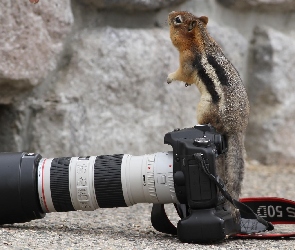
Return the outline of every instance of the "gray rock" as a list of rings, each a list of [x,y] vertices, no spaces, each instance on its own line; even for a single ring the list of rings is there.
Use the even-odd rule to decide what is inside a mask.
[[[252,9],[258,11],[262,11],[281,12],[285,12],[294,11],[295,9],[295,1],[291,0],[216,0],[220,3],[225,6],[233,9],[242,10],[250,10]]]
[[[40,2],[35,6],[26,1],[11,1],[5,0],[0,2],[0,140],[0,151],[20,150],[37,151],[46,156],[55,156],[85,154],[127,153],[138,154],[170,149],[163,145],[163,135],[175,127],[193,126],[196,122],[195,109],[198,99],[198,92],[195,86],[185,88],[182,83],[165,84],[167,74],[178,68],[178,57],[176,49],[172,47],[167,30],[152,28],[156,26],[166,27],[165,19],[173,4],[185,2],[181,0],[169,1],[103,1],[85,0]],[[275,7],[280,11],[292,9],[293,1],[254,1],[245,1],[245,7],[238,7],[243,1],[235,1],[236,5],[241,12],[232,11],[221,6],[214,1],[190,1],[178,8],[190,10],[199,15],[209,15],[209,31],[238,70],[247,86],[251,103],[251,113],[249,129],[246,140],[248,155],[265,163],[285,162],[294,164],[292,127],[294,123],[293,99],[294,65],[294,43],[291,38],[293,14],[260,12]],[[249,64],[247,38],[257,23],[271,25],[288,35],[284,35],[277,31],[257,27]],[[224,0],[223,4],[229,4],[234,2]],[[146,11],[159,9],[164,8],[160,11]],[[72,9],[75,16],[75,25],[73,18]],[[250,22],[247,12],[251,14]],[[248,71],[247,66],[253,67]],[[242,15],[241,19],[236,15]]]
[[[42,84],[34,90],[34,94],[23,100],[17,109],[24,130],[18,133],[23,134],[24,142],[18,141],[18,145],[23,145],[22,150],[40,152],[45,156],[77,155],[125,153],[138,154],[150,153],[172,149],[163,144],[163,135],[177,127],[193,126],[196,122],[196,107],[198,99],[198,92],[195,86],[185,88],[184,83],[175,83],[168,85],[166,82],[167,74],[175,70],[178,66],[178,53],[171,43],[168,31],[160,29],[119,29],[109,27],[100,29],[85,29],[76,34],[73,38],[67,63],[50,81]]]
[[[107,0],[109,1],[101,0],[79,0],[84,2],[85,3],[90,4],[98,8],[103,9],[115,9],[133,11],[137,11],[156,10],[161,9],[172,5],[176,5],[184,2],[188,0],[165,0],[167,1],[159,0]]]
[[[63,42],[67,34],[70,32],[73,21],[73,17],[69,0],[63,1],[56,0],[50,1],[41,1],[35,6],[28,1],[16,0],[17,1],[4,0],[0,2],[0,55],[1,59],[0,64],[0,85],[1,89],[0,98],[0,103],[8,104],[17,94],[38,84],[41,80],[47,76],[48,72],[56,68],[58,55],[63,51]]]
[[[271,28],[257,27],[254,32],[254,38],[250,64],[252,67],[249,81],[251,84],[248,89],[251,106],[250,120],[246,140],[247,151],[249,156],[267,164],[295,164],[295,152],[294,147],[295,135],[294,131],[295,117],[295,73],[294,69],[295,65],[295,40]]]
[[[18,123],[17,119],[17,115],[15,110],[13,107],[4,105],[0,105],[0,151],[3,152],[8,152],[12,150],[16,151],[17,147],[17,140],[15,137]]]

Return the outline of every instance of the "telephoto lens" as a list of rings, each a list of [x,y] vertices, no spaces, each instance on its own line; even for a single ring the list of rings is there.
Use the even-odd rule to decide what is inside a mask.
[[[30,153],[0,153],[0,224],[20,223],[44,217],[46,213],[72,211],[78,210],[91,211],[100,208],[125,207],[140,203],[152,203],[157,204],[178,203],[174,188],[173,175],[173,152],[158,152],[158,153],[139,156],[134,156],[127,154],[108,155],[79,157],[43,158],[38,154]]]
[[[0,153],[0,224],[21,223],[44,217],[46,213],[82,210],[83,211],[92,211],[99,208],[107,208],[131,206],[138,203],[153,203],[151,222],[155,229],[161,232],[176,235],[183,242],[214,242],[222,240],[227,236],[240,232],[240,225],[232,215],[230,206],[226,206],[225,199],[232,200],[223,188],[222,183],[216,175],[216,158],[227,150],[226,138],[216,132],[211,125],[199,125],[192,128],[177,129],[164,135],[164,143],[172,146],[173,152],[160,152],[138,156],[123,154],[77,157],[45,158],[38,154],[32,153]],[[176,227],[171,223],[165,212],[164,204],[174,203],[178,213],[181,218]],[[252,213],[254,220],[256,215]]]

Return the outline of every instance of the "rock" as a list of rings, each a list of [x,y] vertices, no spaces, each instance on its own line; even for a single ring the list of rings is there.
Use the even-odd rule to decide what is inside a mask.
[[[246,140],[246,144],[248,155],[252,158],[257,159],[263,163],[268,164],[295,164],[295,152],[294,148],[295,134],[293,131],[295,122],[295,73],[294,69],[295,63],[295,40],[271,28],[257,27],[254,32],[254,40],[251,55],[250,65],[252,65],[249,76],[250,85],[248,90],[251,106],[250,118]]]
[[[63,1],[40,1],[36,6],[27,1],[14,1],[2,0],[0,4],[0,57],[0,151],[19,151],[23,150],[38,152],[45,156],[53,156],[124,153],[142,154],[172,149],[163,145],[163,137],[166,132],[179,128],[192,126],[197,122],[195,113],[199,95],[195,86],[185,88],[182,83],[165,84],[167,74],[178,68],[178,53],[171,43],[165,21],[168,13],[174,4],[178,4],[185,0],[157,1],[132,0],[118,1],[85,0]],[[223,1],[223,5],[231,6],[234,10],[226,10],[214,1],[204,1],[197,2],[191,1],[179,7],[209,17],[209,31],[238,70],[247,86],[251,104],[250,124],[246,139],[248,155],[265,163],[294,163],[295,156],[291,145],[294,140],[292,131],[294,122],[294,100],[293,93],[295,49],[294,42],[291,38],[293,15],[285,15],[284,10],[293,10],[293,1],[244,1],[245,5],[240,1]],[[248,63],[249,48],[247,40],[252,33],[253,25],[272,25],[287,35],[271,29],[259,27],[255,31],[255,38]],[[274,5],[280,13],[265,12],[261,15],[262,11],[271,10]],[[249,22],[248,13],[252,16]],[[76,17],[74,22],[72,11]]]
[[[218,2],[227,7],[238,10],[249,10],[262,11],[281,12],[285,12],[294,11],[295,9],[295,1],[291,0],[218,0]]]
[[[115,9],[122,10],[135,11],[139,11],[156,10],[171,6],[172,5],[176,5],[184,2],[188,0],[168,0],[164,1],[160,0],[107,0],[109,1],[101,0],[79,0],[85,3],[90,4],[98,8],[103,9]]]
[[[13,109],[13,107],[0,104],[0,140],[1,144],[0,149],[1,152],[8,152],[12,150],[12,149],[16,151],[17,147],[17,142],[15,136],[17,128],[17,115],[15,109]]]
[[[28,1],[16,0],[17,1],[4,0],[0,2],[0,21],[1,25],[0,32],[0,86],[1,90],[0,99],[0,103],[7,104],[11,102],[13,97],[24,90],[29,89],[41,82],[47,76],[48,72],[56,68],[58,60],[58,55],[63,51],[63,43],[68,33],[70,32],[73,21],[73,17],[69,0],[61,1],[57,0],[49,1],[42,1],[36,5],[32,4]]]
[[[161,29],[120,29],[108,27],[99,29],[85,29],[78,32],[73,38],[67,62],[51,81],[36,88],[33,95],[22,101],[18,108],[18,113],[22,114],[20,120],[26,130],[18,133],[26,134],[27,148],[22,149],[41,153],[45,156],[89,155],[121,153],[140,154],[171,150],[170,146],[164,146],[163,140],[164,134],[171,131],[177,127],[193,126],[196,122],[196,107],[198,100],[198,92],[196,86],[185,88],[184,83],[175,83],[168,85],[166,82],[167,74],[177,69],[178,65],[178,53],[171,43],[168,31]],[[31,117],[28,122],[27,117]]]

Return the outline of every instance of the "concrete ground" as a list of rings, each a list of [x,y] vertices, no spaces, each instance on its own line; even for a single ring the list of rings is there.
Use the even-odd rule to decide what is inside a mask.
[[[291,239],[271,240],[256,240],[250,239],[244,240],[238,239],[230,239],[218,244],[201,245],[195,244],[186,244],[182,243],[175,237],[156,232],[151,225],[150,220],[150,216],[151,204],[140,204],[132,207],[124,208],[101,209],[91,212],[77,212],[57,213],[47,214],[44,219],[32,221],[24,224],[5,225],[0,228],[0,249],[114,249],[198,249],[295,249],[295,238]],[[295,200],[295,167],[289,167],[279,166],[267,167],[259,165],[253,162],[247,164],[242,197],[265,196],[275,196]],[[275,226],[277,232],[291,232],[295,231],[295,225],[289,225],[285,226]],[[177,218],[175,214],[172,214],[172,204],[167,210],[172,220],[176,222]]]

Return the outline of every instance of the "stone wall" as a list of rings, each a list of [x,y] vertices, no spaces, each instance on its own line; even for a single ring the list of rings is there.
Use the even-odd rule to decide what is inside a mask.
[[[256,0],[239,1],[215,0],[186,1],[182,0],[156,1],[137,0],[117,1],[84,0],[42,1],[33,6],[29,1],[18,0],[14,1],[4,0],[0,3],[0,146],[0,151],[34,151],[48,157],[67,155],[104,154],[121,153],[142,154],[171,149],[163,144],[163,135],[177,127],[187,127],[196,124],[196,107],[199,95],[195,86],[186,88],[180,83],[166,84],[166,75],[178,68],[178,54],[170,41],[166,18],[168,13],[173,10],[188,10],[196,14],[209,16],[209,30],[239,71],[248,90],[251,106],[251,116],[246,142],[248,156],[268,164],[293,164],[295,160],[295,145],[291,129],[294,123],[295,53],[294,49],[295,25],[294,1]]]

